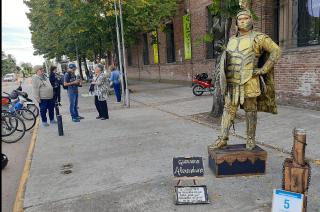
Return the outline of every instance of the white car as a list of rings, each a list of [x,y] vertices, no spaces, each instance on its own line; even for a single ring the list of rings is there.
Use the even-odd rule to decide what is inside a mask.
[[[3,79],[3,81],[14,82],[16,79],[16,75],[13,73],[9,74],[6,74]]]

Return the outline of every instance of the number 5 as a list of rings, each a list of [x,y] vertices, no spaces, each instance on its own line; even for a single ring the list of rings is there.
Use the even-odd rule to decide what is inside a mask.
[[[290,207],[290,203],[288,199],[285,199],[284,203],[284,207],[285,209],[289,209]]]

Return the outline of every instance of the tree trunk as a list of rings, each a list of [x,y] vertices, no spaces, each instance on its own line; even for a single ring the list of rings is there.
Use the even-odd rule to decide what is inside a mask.
[[[102,55],[102,40],[100,36],[99,39],[99,59],[101,60],[103,58]]]
[[[95,49],[94,51],[94,62],[96,65],[97,57],[97,53]]]
[[[160,59],[159,45],[159,41],[158,30],[156,31],[157,33],[156,32],[157,38],[156,37],[157,40],[157,45],[158,59],[158,65],[157,63],[158,67],[158,70],[159,78],[158,82],[162,81],[161,80],[161,74]]]
[[[112,61],[114,65],[119,65],[119,57],[117,45],[117,39],[115,35],[116,35],[116,29],[114,29],[114,33],[112,33],[112,45],[114,54],[113,55],[113,61]]]
[[[87,79],[87,83],[89,79],[89,71],[86,60],[86,59],[85,55],[83,58],[85,70],[86,77]]]
[[[138,57],[138,72],[139,80],[141,80],[140,67],[140,55],[139,48],[137,48],[138,53],[137,51],[138,54],[137,59]]]
[[[112,53],[109,49],[107,52],[107,60],[108,68],[111,64],[112,66]]]
[[[212,109],[210,113],[211,116],[216,117],[221,117],[223,113],[224,101],[224,96],[221,95],[220,75],[219,74],[219,73],[214,72],[213,77],[213,78],[216,88],[215,92],[213,96],[213,102]],[[226,20],[224,36],[224,46],[226,46],[229,40],[230,35],[229,37],[232,22],[232,18],[227,18]],[[217,68],[216,68],[219,62],[220,58],[221,57],[217,57],[215,64],[215,70],[217,70]],[[218,55],[221,56],[221,55],[222,54]]]
[[[80,74],[79,72],[81,80],[85,80],[84,79],[82,71],[81,61],[81,57],[78,57],[79,70]]]

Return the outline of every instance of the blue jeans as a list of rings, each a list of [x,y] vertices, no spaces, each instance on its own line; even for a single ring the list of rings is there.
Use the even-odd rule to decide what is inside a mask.
[[[49,117],[50,121],[54,120],[54,100],[52,99],[41,99],[40,103],[39,104],[41,119],[43,123],[47,123],[47,118],[46,113],[47,115],[47,109],[49,113]]]
[[[76,93],[68,91],[68,93],[70,104],[70,112],[72,119],[77,119],[79,116],[77,106],[78,108],[78,93]]]
[[[114,85],[114,89],[117,101],[117,102],[121,102],[121,92],[120,85],[122,84],[118,83],[115,83]]]

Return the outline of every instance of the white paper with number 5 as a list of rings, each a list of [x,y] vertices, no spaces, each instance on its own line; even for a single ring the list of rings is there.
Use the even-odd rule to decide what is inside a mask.
[[[303,194],[286,191],[278,189],[274,189],[273,191],[273,195],[272,212],[301,212],[303,207],[303,198],[304,200]]]

